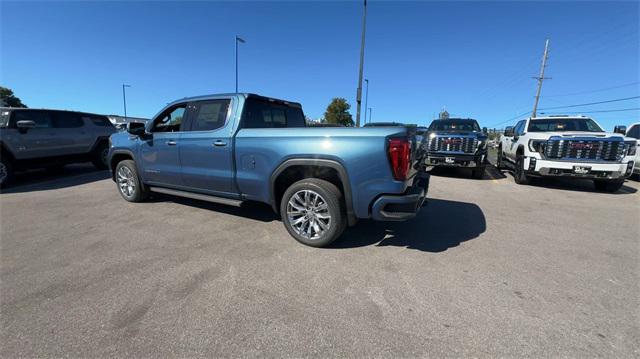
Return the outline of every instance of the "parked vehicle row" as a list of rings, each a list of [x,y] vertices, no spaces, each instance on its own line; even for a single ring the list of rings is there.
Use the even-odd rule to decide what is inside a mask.
[[[91,162],[99,169],[107,169],[108,139],[116,130],[106,116],[79,112],[55,110],[12,108],[0,108],[0,186],[5,186],[11,181],[15,171],[37,168],[58,169],[67,164],[81,162]]]
[[[363,218],[397,221],[413,218],[420,209],[428,192],[429,176],[425,170],[422,137],[416,135],[415,126],[395,126],[356,128],[306,128],[301,104],[250,94],[225,94],[183,99],[169,104],[147,123],[129,123],[127,131],[111,135],[108,161],[119,192],[124,199],[131,202],[143,202],[151,191],[238,206],[245,201],[267,202],[280,215],[287,231],[299,242],[316,247],[327,246],[337,238],[345,228]]]
[[[238,206],[247,201],[266,202],[279,214],[288,232],[298,241],[311,246],[324,247],[334,241],[347,226],[353,225],[360,219],[399,221],[414,218],[425,201],[429,185],[428,166],[469,168],[474,178],[482,178],[487,164],[488,137],[486,128],[481,129],[476,120],[459,118],[434,120],[428,128],[394,122],[368,124],[363,128],[307,127],[301,104],[252,94],[222,94],[181,99],[168,105],[149,121],[128,123],[125,131],[118,132],[106,116],[71,111],[0,108],[0,184],[7,185],[16,170],[35,168],[58,168],[69,163],[91,161],[99,169],[109,168],[121,196],[129,202],[142,202],[153,192],[161,193]],[[546,116],[526,119],[507,129],[497,144],[497,168],[513,170],[516,184],[526,184],[534,177],[566,177],[591,179],[599,190],[616,192],[633,172],[639,173],[640,122],[627,129],[619,125],[612,134],[605,132],[593,119],[582,116]]]
[[[614,192],[621,188],[625,179],[633,173],[637,152],[637,139],[624,136],[626,129],[619,127],[617,133],[606,133],[598,123],[589,117],[560,115],[530,118],[520,121],[513,127],[507,127],[499,145],[497,164],[498,168],[513,168],[515,183],[527,185],[532,177],[566,177],[592,179],[597,190]]]

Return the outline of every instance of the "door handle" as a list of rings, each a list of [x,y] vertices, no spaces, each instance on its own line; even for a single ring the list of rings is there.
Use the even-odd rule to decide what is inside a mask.
[[[169,146],[175,146],[177,144],[174,140],[170,140],[165,143]]]
[[[228,144],[224,141],[221,140],[217,140],[212,144],[217,147],[222,147],[227,145]]]

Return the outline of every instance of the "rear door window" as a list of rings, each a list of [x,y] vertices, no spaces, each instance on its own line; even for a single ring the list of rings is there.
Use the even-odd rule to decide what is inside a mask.
[[[278,128],[305,127],[304,115],[299,105],[295,104],[289,104],[277,101],[270,101],[265,99],[255,98],[248,98],[245,103],[245,107],[243,115],[243,128]]]
[[[9,122],[10,112],[7,110],[0,110],[0,127],[7,127]]]
[[[53,122],[49,112],[47,111],[15,111],[13,117],[13,126],[19,121],[27,120],[35,122],[35,128],[53,128]]]
[[[223,127],[226,123],[229,111],[230,99],[221,99],[219,100],[212,100],[195,102],[190,105],[190,112],[189,116],[190,122],[190,131],[211,131]]]
[[[53,112],[53,128],[78,128],[84,126],[84,121],[81,119],[79,114],[70,112]]]

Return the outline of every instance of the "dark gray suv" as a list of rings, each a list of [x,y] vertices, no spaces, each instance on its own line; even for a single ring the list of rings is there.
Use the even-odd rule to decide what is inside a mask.
[[[34,168],[59,169],[68,163],[91,162],[99,169],[108,169],[107,157],[109,136],[116,131],[114,127],[106,116],[94,114],[68,111],[40,109],[8,108],[0,107],[0,186],[4,186],[10,182],[15,171],[24,170]]]

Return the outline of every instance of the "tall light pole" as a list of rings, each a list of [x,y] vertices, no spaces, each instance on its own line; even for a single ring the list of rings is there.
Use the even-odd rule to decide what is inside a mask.
[[[238,43],[245,43],[246,41],[238,36],[236,34],[235,39],[235,91],[237,94],[238,90]]]
[[[365,99],[365,109],[367,109],[368,99],[369,79],[365,79],[366,86]],[[367,122],[367,114],[365,110],[364,124],[368,123]]]
[[[372,114],[372,108],[368,108],[369,112],[369,123],[371,123],[371,119],[372,117],[371,112]]]
[[[125,88],[127,87],[131,87],[131,86],[126,84],[122,84],[123,100],[124,110],[124,114],[125,124],[127,121],[127,114],[126,99],[126,95]]]
[[[545,47],[539,76],[533,78],[538,80],[538,85],[534,105],[532,113],[532,117],[536,117],[536,115],[539,99],[541,92],[542,84],[544,79],[549,79],[544,77],[544,73],[548,56],[549,40],[548,38],[545,43]]]
[[[362,95],[363,66],[364,62],[365,37],[366,27],[366,20],[367,0],[364,0],[363,20],[361,42],[360,60],[359,71],[359,76],[356,101],[357,102],[356,123],[356,127],[360,126],[361,99]]]

